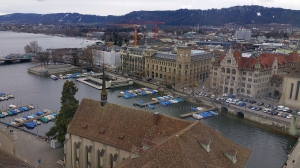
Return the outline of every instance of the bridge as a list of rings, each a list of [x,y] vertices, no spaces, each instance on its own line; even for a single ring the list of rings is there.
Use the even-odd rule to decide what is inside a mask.
[[[11,63],[20,61],[18,62],[30,62],[31,61],[31,57],[29,58],[20,58],[15,57],[11,58],[0,58],[0,61],[2,61],[6,63]]]

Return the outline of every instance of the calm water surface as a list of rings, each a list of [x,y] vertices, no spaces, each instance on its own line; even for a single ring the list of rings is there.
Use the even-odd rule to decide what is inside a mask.
[[[294,145],[297,139],[265,127],[256,124],[227,114],[222,113],[218,116],[200,121],[202,122],[210,127],[219,131],[226,137],[236,143],[244,147],[252,149],[252,154],[247,164],[247,168],[278,168],[282,166],[287,156],[288,152]],[[38,111],[46,108],[55,111],[59,111],[60,107],[60,100],[62,88],[64,80],[53,81],[51,78],[40,77],[27,73],[27,69],[34,65],[31,63],[17,63],[8,65],[0,64],[0,92],[12,93],[16,98],[0,102],[0,109],[6,109],[10,103],[11,104],[21,105],[31,103],[36,107],[36,109],[0,120],[8,122],[13,120],[18,117],[35,113]],[[130,87],[125,87],[113,89],[109,89],[108,101],[114,103],[132,107],[132,103],[138,100],[149,101],[154,95],[150,96],[140,97],[133,99],[126,99],[116,97],[121,90],[130,89],[134,89],[142,86],[135,85]],[[145,108],[146,110],[155,111],[175,117],[179,117],[179,115],[190,111],[191,103],[184,102],[180,104],[164,107],[157,105],[155,110]],[[100,91],[74,80],[75,84],[79,89],[75,97],[80,101],[84,97],[95,99],[100,99]],[[43,124],[30,131],[42,135],[51,127],[55,124],[52,122],[45,124]],[[186,120],[194,121],[193,117]],[[2,40],[0,31],[0,41]],[[32,37],[28,37],[30,42]],[[65,38],[60,39],[65,40]]]

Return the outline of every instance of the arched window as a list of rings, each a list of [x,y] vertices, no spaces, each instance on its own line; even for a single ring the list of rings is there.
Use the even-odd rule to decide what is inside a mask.
[[[234,69],[232,69],[232,74],[236,74],[236,70]]]
[[[231,74],[230,73],[230,68],[227,68],[227,73]]]
[[[222,71],[223,72],[225,73],[225,68],[223,66]]]

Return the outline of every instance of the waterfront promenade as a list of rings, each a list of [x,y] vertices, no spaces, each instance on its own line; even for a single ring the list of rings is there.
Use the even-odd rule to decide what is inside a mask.
[[[13,154],[13,149],[15,146],[16,156],[35,167],[39,167],[44,168],[52,167],[59,168],[63,166],[57,162],[63,157],[63,149],[62,147],[55,149],[51,148],[48,140],[46,143],[44,139],[39,139],[34,135],[12,127],[8,127],[8,129],[5,124],[0,124],[0,129],[2,132],[2,134],[0,132],[1,140],[0,138],[1,148]],[[38,162],[39,158],[41,160],[40,165]],[[2,136],[3,133],[9,136]],[[12,134],[9,130],[13,130]]]

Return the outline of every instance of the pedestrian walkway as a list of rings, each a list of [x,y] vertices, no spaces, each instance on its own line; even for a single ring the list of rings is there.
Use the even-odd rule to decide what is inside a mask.
[[[45,142],[45,140],[38,139],[36,135],[30,134],[19,129],[14,128],[10,127],[7,128],[5,124],[0,124],[0,129],[10,135],[14,142],[17,154],[16,156],[28,163],[36,167],[43,167],[41,168],[53,167],[58,168],[63,167],[62,165],[57,163],[63,156],[63,147],[55,149],[51,148],[49,142]],[[6,144],[7,142],[4,138],[0,138],[0,141],[1,145]],[[14,131],[10,133],[10,130]],[[40,161],[40,163],[37,162]]]
[[[300,140],[299,138],[295,147],[294,147],[287,160],[284,166],[282,167],[285,168],[300,168],[300,145],[299,140]]]

